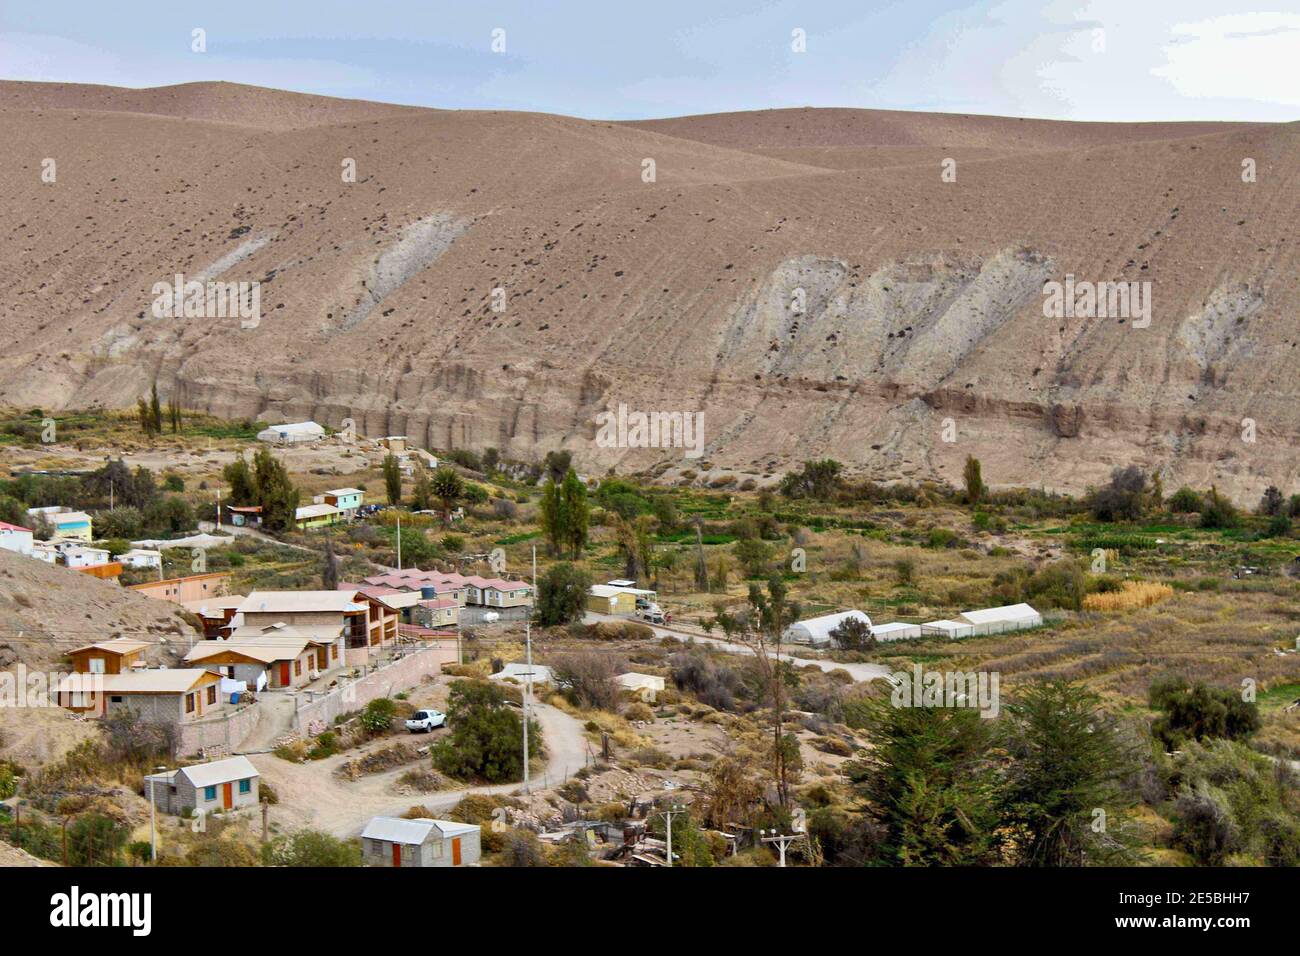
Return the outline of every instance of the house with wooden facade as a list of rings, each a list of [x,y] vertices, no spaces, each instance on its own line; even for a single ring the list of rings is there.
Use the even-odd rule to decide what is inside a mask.
[[[119,638],[78,647],[67,653],[74,672],[97,674],[117,674],[129,672],[146,666],[145,654],[150,645],[146,642],[125,638]]]

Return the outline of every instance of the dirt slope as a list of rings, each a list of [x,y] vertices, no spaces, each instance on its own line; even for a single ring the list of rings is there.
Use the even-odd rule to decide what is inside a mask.
[[[136,92],[0,83],[0,224],[0,402],[45,408],[130,403],[155,379],[189,406],[230,416],[354,418],[364,433],[404,433],[434,446],[497,447],[520,458],[567,446],[589,472],[667,465],[705,470],[676,451],[597,448],[594,415],[621,402],[642,410],[704,410],[707,465],[761,478],[807,456],[831,455],[876,478],[957,477],[967,453],[982,458],[987,481],[1078,490],[1128,461],[1163,470],[1166,487],[1213,482],[1245,501],[1300,479],[1300,423],[1295,416],[1300,290],[1295,224],[1300,207],[1300,124],[1084,124],[854,110],[788,110],[620,124],[536,114],[402,109],[215,84]],[[261,325],[241,331],[238,319],[154,319],[152,286],[177,274],[261,283]],[[1148,329],[1115,319],[1044,319],[1042,283],[1068,274],[1093,281],[1151,281],[1154,309]],[[57,160],[57,183],[41,182],[42,159]],[[957,181],[941,181],[942,159],[957,160]],[[1242,182],[1242,159],[1254,159],[1257,182]],[[1254,420],[1258,442],[1242,442],[1243,418]],[[493,311],[492,289],[505,290],[506,311]],[[340,176],[347,159],[356,161],[356,183]],[[790,309],[797,289],[807,302],[802,315]],[[958,441],[940,440],[949,419]]]
[[[180,606],[134,593],[111,582],[0,549],[0,667],[7,668],[20,661],[30,668],[66,669],[65,654],[73,648],[123,635],[158,643],[146,653],[151,664],[173,664],[188,650],[194,631],[181,616]]]

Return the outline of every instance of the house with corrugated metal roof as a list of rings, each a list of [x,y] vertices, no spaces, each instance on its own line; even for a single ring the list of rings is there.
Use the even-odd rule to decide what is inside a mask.
[[[361,836],[363,861],[366,865],[392,867],[453,867],[478,865],[481,855],[480,826],[451,821],[422,818],[408,819],[382,816],[370,819]]]
[[[159,810],[165,813],[180,815],[187,813],[228,811],[258,805],[260,774],[245,756],[236,756],[145,776],[143,790],[146,799],[151,799]]]

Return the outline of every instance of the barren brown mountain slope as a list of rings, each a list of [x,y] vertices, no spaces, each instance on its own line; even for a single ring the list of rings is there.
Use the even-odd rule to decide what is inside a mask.
[[[156,644],[146,654],[149,663],[175,665],[194,639],[202,637],[182,616],[182,609],[177,605],[138,594],[107,580],[103,580],[60,566],[54,566],[0,549],[0,667],[7,668],[19,661],[31,668],[67,668],[64,655],[74,648],[120,636],[128,636]],[[59,593],[60,601],[46,601],[45,595]]]
[[[1293,487],[1300,476],[1300,422],[1296,414],[1300,289],[1296,223],[1300,205],[1300,124],[1077,124],[852,110],[775,111],[625,124],[506,112],[452,112],[354,104],[311,126],[296,94],[239,88],[96,92],[0,83],[0,309],[0,401],[43,408],[130,403],[155,379],[189,406],[229,416],[355,418],[363,432],[403,432],[435,446],[497,447],[522,458],[564,445],[592,472],[682,461],[681,452],[597,448],[593,416],[607,408],[703,410],[708,465],[762,477],[812,455],[830,455],[879,478],[957,476],[967,453],[982,458],[988,481],[1077,489],[1129,461],[1164,470],[1165,484],[1214,482],[1246,501],[1270,483]],[[261,282],[261,324],[246,331],[233,319],[153,319],[151,287],[175,275]],[[1119,319],[1043,318],[1043,281],[1069,275],[1093,281],[1151,281],[1154,311],[1147,329]],[[245,96],[258,106],[245,126],[227,105]],[[942,158],[957,160],[957,182],[941,181]],[[41,182],[42,159],[57,161],[57,182]],[[1257,442],[1241,441],[1243,418],[1256,421]],[[1242,182],[1243,159],[1254,159],[1257,182]],[[344,160],[356,160],[357,182],[341,179]],[[505,290],[506,311],[492,310],[492,289]],[[940,440],[949,418],[958,440]],[[801,288],[806,311],[790,308]]]

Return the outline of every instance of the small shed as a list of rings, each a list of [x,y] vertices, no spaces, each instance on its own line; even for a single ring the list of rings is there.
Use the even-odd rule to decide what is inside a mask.
[[[665,679],[659,676],[633,672],[629,672],[619,675],[615,679],[620,686],[636,695],[642,700],[648,703],[654,702],[658,692],[663,691],[665,687]]]
[[[189,766],[173,771],[148,775],[144,779],[144,793],[163,813],[178,814],[199,811],[207,812],[226,811],[258,805],[260,774],[245,756],[235,756],[230,758]]]
[[[489,679],[498,681],[511,680],[522,685],[528,683],[528,676],[531,671],[531,680],[534,685],[551,683],[553,679],[551,668],[547,666],[535,664],[530,666],[523,662],[513,662],[505,665],[502,670],[494,674],[490,675]]]
[[[371,819],[361,834],[363,861],[366,865],[393,867],[454,867],[478,865],[481,854],[479,826],[451,821],[423,818],[409,819],[379,816]]]

